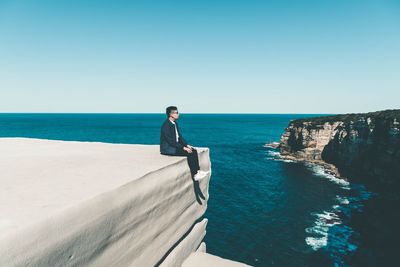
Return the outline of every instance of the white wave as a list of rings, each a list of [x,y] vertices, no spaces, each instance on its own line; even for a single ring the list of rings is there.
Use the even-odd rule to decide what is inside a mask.
[[[361,210],[363,206],[363,202],[370,197],[373,193],[366,191],[364,185],[352,184],[347,187],[351,187],[351,191],[346,192],[346,196],[336,195],[336,199],[337,203],[333,205],[331,209],[318,213],[312,213],[310,214],[316,218],[311,227],[304,229],[307,234],[305,240],[306,244],[311,247],[312,250],[316,251],[320,249],[326,249],[329,253],[333,260],[341,266],[344,264],[344,256],[358,248],[356,239],[352,240],[355,232],[351,227],[347,225],[347,219],[350,217],[353,210]]]
[[[271,150],[268,150],[267,153],[269,156],[276,157],[280,157],[281,153],[280,155],[280,152]]]
[[[316,214],[317,220],[315,221],[315,225],[319,227],[323,227],[324,229],[328,230],[328,228],[334,225],[340,224],[342,223],[339,217],[336,213],[332,212],[323,211],[323,213]]]
[[[327,235],[327,230],[328,232],[329,228],[328,226],[319,225],[315,225],[315,226],[307,228],[304,230],[309,234],[318,234],[323,236]]]
[[[281,153],[277,151],[271,150],[267,150],[267,157],[268,155],[267,159],[277,161],[281,161],[287,163],[291,163],[295,162],[294,160],[286,159],[281,157]]]
[[[276,161],[279,161],[287,163],[292,163],[297,161],[287,159],[277,158],[271,158],[273,157],[269,158],[268,159]]]
[[[307,233],[313,236],[306,237],[305,241],[313,250],[317,250],[321,248],[326,246],[328,242],[328,232],[330,228],[335,225],[341,224],[342,222],[337,214],[333,212],[329,211],[324,211],[321,213],[312,213],[312,215],[318,218],[315,221],[313,226],[305,229],[306,233]]]
[[[328,237],[326,236],[322,236],[324,237],[307,237],[305,240],[308,246],[309,245],[315,251],[321,248],[326,246],[327,245]]]
[[[331,174],[327,173],[325,169],[321,166],[313,163],[305,163],[306,166],[314,172],[314,174],[320,177],[326,178],[336,184],[340,185],[343,189],[350,190],[350,183],[347,181],[343,179],[337,177]]]
[[[339,203],[343,205],[348,205],[350,202],[348,198],[339,196],[338,194],[336,197],[336,198]]]
[[[292,163],[297,161],[293,160],[282,158],[281,153],[279,151],[273,150],[267,150],[266,152],[268,157],[266,158],[270,160],[285,162],[286,163]],[[266,147],[268,147],[267,145]]]

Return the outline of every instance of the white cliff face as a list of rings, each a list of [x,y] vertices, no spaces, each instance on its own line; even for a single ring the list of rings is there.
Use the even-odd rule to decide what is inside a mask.
[[[199,245],[205,236],[206,232],[207,219],[205,218],[199,222],[194,225],[193,229],[191,229],[188,235],[175,247],[171,253],[169,253],[166,259],[162,261],[162,263],[158,266],[165,267],[181,266],[184,260],[193,252],[204,249]]]
[[[297,127],[291,123],[281,137],[281,148],[284,154],[287,153],[292,153],[296,156],[315,160],[322,160],[321,155],[323,150],[328,143],[333,139],[337,132],[339,127],[343,125],[343,122],[326,122],[322,124],[316,126],[311,122],[304,122],[302,127]],[[297,145],[297,150],[293,148]],[[294,141],[296,143],[290,143]]]
[[[82,142],[19,138],[0,138],[0,211],[0,266],[155,266],[180,266],[189,255],[198,249],[205,234],[207,219],[201,219],[207,208],[210,174],[198,182],[192,180],[186,158],[160,155],[158,145],[145,145],[111,144],[96,142]],[[211,165],[208,148],[198,148],[201,170],[211,170]]]

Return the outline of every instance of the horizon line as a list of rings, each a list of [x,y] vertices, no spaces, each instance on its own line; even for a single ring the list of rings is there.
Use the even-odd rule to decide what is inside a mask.
[[[179,113],[181,114],[204,115],[208,114],[211,115],[215,114],[216,115],[220,114],[221,115],[231,115],[229,114],[236,115],[297,115],[295,114],[302,115],[334,115],[355,114],[359,114],[379,112],[390,111],[400,111],[400,109],[393,108],[391,109],[386,109],[364,112],[357,112],[335,113],[292,113],[286,112],[282,113],[276,112],[262,113],[258,112],[254,113],[253,112],[245,113],[234,113],[212,112],[205,113],[189,112]],[[0,114],[155,114],[161,114],[165,115],[165,112],[0,112]]]
[[[165,112],[0,112],[0,114],[160,114],[165,115]],[[235,114],[240,115],[249,114],[272,115],[290,115],[294,114],[317,115],[324,115],[343,114],[341,113],[233,113],[211,112],[207,113],[187,112],[178,113],[180,114],[200,114],[198,115],[205,114],[223,114],[221,115]]]

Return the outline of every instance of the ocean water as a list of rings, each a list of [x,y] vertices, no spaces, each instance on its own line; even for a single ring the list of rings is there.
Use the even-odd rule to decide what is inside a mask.
[[[205,240],[208,252],[226,258],[243,262],[253,266],[352,266],[352,258],[359,248],[361,240],[359,232],[352,226],[351,217],[362,213],[365,202],[374,195],[361,184],[351,184],[326,173],[318,166],[293,162],[279,159],[279,151],[265,147],[266,143],[277,141],[291,119],[315,116],[304,114],[290,115],[260,114],[181,114],[179,122],[183,136],[191,145],[209,147],[213,171],[210,183],[210,198],[205,216],[209,219]],[[164,114],[0,114],[0,137],[30,137],[63,140],[94,141],[117,143],[159,144],[160,125],[166,118]]]

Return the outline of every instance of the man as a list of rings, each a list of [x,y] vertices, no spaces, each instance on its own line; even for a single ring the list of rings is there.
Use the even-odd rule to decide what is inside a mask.
[[[179,113],[176,106],[170,106],[166,108],[166,112],[167,118],[164,122],[161,128],[160,135],[160,153],[164,155],[181,156],[186,156],[188,161],[189,167],[192,175],[195,180],[203,179],[208,173],[201,170],[200,169],[197,150],[193,147],[189,145],[183,137],[180,131],[177,121],[179,118]]]

